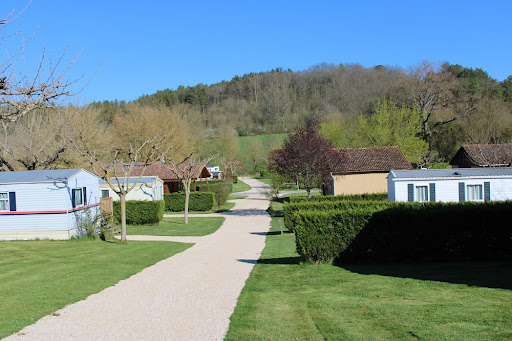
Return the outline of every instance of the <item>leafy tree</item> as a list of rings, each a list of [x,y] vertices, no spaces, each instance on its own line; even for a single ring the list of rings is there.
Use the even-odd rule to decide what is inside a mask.
[[[290,178],[296,179],[303,184],[309,197],[311,197],[311,189],[315,186],[320,185],[322,177],[325,176],[335,168],[340,161],[337,154],[332,149],[332,144],[325,138],[318,133],[316,126],[309,124],[304,127],[298,127],[283,144],[283,148],[272,151],[269,156],[269,170]]]
[[[418,109],[414,108],[412,109],[393,100],[378,100],[375,105],[374,112],[370,117],[361,114],[358,118],[358,124],[355,134],[356,138],[355,145],[360,147],[377,146],[387,146],[398,145],[409,161],[416,163],[420,162],[421,158],[428,150],[427,144],[421,137],[422,132],[421,117]]]

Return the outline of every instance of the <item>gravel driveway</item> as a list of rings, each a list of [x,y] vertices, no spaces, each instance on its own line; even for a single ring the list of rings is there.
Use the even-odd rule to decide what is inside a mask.
[[[265,236],[269,228],[270,218],[265,211],[269,203],[259,191],[266,185],[254,179],[245,177],[244,181],[254,188],[244,194],[248,198],[236,200],[235,208],[219,215],[227,218],[221,228],[212,235],[201,237],[154,237],[150,239],[195,242],[194,247],[145,269],[139,273],[81,301],[59,310],[59,316],[47,316],[6,339],[13,340],[222,340],[228,330],[230,317],[233,312],[242,289],[256,261],[260,256],[265,244]],[[137,239],[146,240],[151,238],[132,236],[131,240]]]

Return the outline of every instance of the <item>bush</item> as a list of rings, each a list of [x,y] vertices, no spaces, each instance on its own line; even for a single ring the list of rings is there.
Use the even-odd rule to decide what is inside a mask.
[[[388,201],[352,200],[333,200],[329,201],[305,201],[285,203],[283,205],[284,224],[290,232],[294,231],[295,225],[295,217],[294,213],[298,211],[320,211],[341,210],[345,210],[359,208],[365,208],[381,210],[397,204]]]
[[[207,211],[211,210],[214,205],[214,200],[215,194],[210,192],[191,192],[189,198],[189,211]],[[164,194],[165,206],[165,210],[168,211],[179,212],[184,211],[185,203],[185,193],[181,192],[174,193]]]
[[[230,180],[226,179],[222,180],[216,180],[208,183],[208,192],[216,193],[219,191],[218,187],[223,187],[224,190],[227,185],[230,194],[232,192],[233,184]]]
[[[387,193],[366,193],[362,194],[347,195],[327,196],[314,196],[309,199],[306,197],[290,197],[289,201],[293,203],[304,202],[330,201],[356,200],[363,201],[367,200],[382,201],[387,201],[388,199]]]
[[[512,255],[512,229],[510,229],[510,212],[512,212],[512,202],[493,202],[491,203],[435,203],[422,205],[414,204],[404,204],[375,213],[369,222],[355,239],[350,247],[341,254],[337,262],[377,261],[386,260],[394,261],[425,260],[449,260],[502,258]]]
[[[215,195],[215,201],[217,205],[221,205],[225,203],[227,200],[232,191],[232,186],[233,188],[232,182],[228,180],[220,180],[222,181],[217,181],[215,182],[215,186],[209,188],[209,191],[214,193]]]
[[[164,200],[154,201],[137,201],[131,200],[126,202],[126,220],[127,224],[158,224],[163,217],[164,211]],[[119,223],[121,219],[120,206],[120,201],[113,201],[114,212],[114,216]]]
[[[364,207],[341,210],[315,211],[295,211],[294,218],[297,252],[310,262],[339,264],[363,261],[380,261],[427,260],[478,259],[499,258],[512,256],[512,231],[509,227],[512,202],[496,202],[492,203],[388,203],[388,207],[384,209],[377,207]]]

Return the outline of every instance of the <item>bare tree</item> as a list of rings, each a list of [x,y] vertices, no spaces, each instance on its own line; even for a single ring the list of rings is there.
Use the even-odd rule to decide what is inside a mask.
[[[77,121],[82,120],[82,122],[74,124],[70,131],[71,142],[77,151],[89,162],[91,170],[98,176],[106,181],[114,192],[119,195],[121,203],[121,242],[126,244],[126,196],[138,183],[148,165],[167,156],[173,146],[173,131],[165,130],[165,122],[160,122],[160,129],[155,128],[162,113],[156,110],[149,110],[139,113],[135,113],[114,121],[111,131],[108,131],[106,125],[97,119],[97,113],[91,112],[80,113]],[[131,129],[136,132],[129,141],[124,140],[125,135]],[[130,183],[129,179],[136,169],[137,179]],[[178,141],[174,140],[178,146]]]
[[[188,212],[190,193],[190,188],[192,181],[201,177],[201,174],[207,163],[216,156],[212,155],[202,159],[196,159],[192,157],[192,152],[190,155],[184,158],[181,162],[177,163],[171,159],[170,164],[165,166],[167,168],[182,182],[185,192],[184,222],[186,224],[188,224]]]

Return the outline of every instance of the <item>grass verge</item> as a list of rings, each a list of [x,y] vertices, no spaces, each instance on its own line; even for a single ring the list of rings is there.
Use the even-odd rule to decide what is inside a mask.
[[[512,267],[510,261],[439,263],[391,264],[373,264],[338,267],[327,265],[303,264],[295,249],[294,234],[279,234],[279,217],[273,217],[271,230],[266,239],[266,246],[243,290],[233,315],[226,340],[385,340],[395,339],[412,340],[418,339],[437,340],[508,340],[512,338]]]
[[[0,338],[5,337],[35,322],[39,319],[65,306],[83,299],[135,274],[145,268],[185,250],[193,244],[165,242],[130,242],[126,245],[122,245],[117,242],[105,242],[79,239],[68,241],[38,241],[0,242]]]
[[[211,234],[218,230],[223,223],[225,219],[224,217],[189,217],[189,224],[185,225],[184,222],[184,218],[180,217],[165,218],[157,225],[127,225],[127,235],[143,235],[166,236],[203,236]]]
[[[244,182],[242,180],[238,179],[237,183],[233,183],[232,192],[233,193],[237,193],[247,191],[251,189],[251,186],[250,186]]]
[[[219,213],[227,211],[235,206],[235,203],[227,202],[223,204],[218,206],[213,206],[212,210],[204,211],[189,211],[189,214],[204,214]],[[164,214],[175,215],[183,215],[185,211],[177,212],[169,211],[165,211]]]

